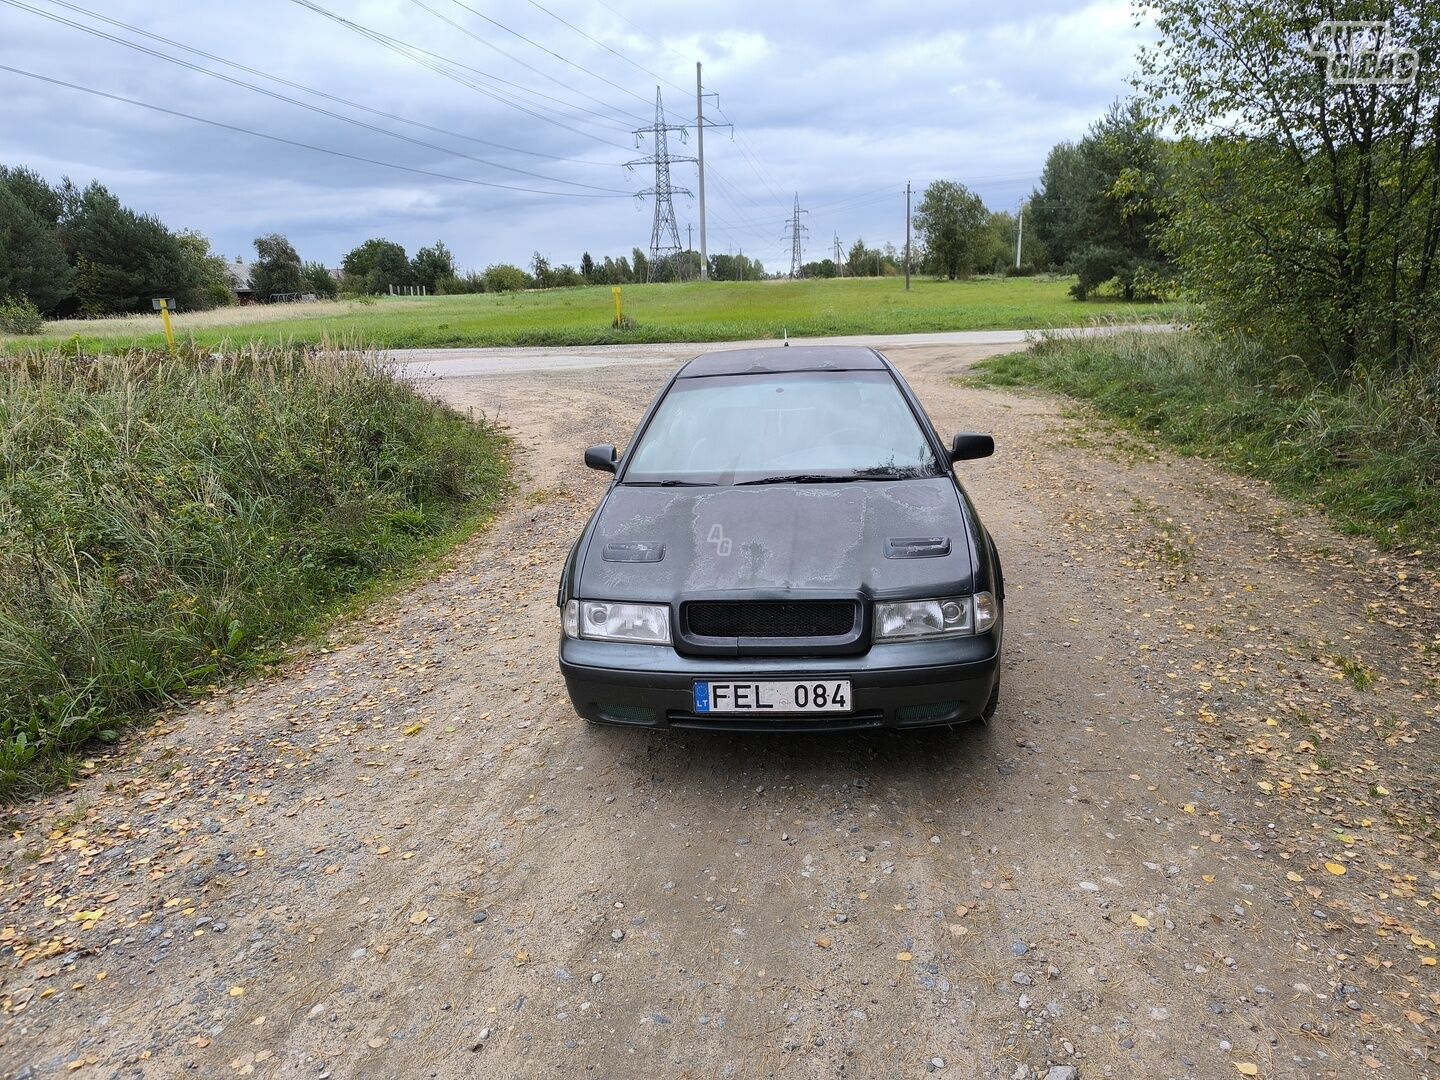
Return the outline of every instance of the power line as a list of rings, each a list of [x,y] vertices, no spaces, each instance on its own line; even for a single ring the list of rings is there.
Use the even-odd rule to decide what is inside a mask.
[[[160,106],[3,64],[0,70],[50,84],[74,90],[105,99],[281,144],[304,149],[348,160],[408,173],[477,186],[523,193],[569,198],[604,199],[629,197],[628,193],[613,195],[578,192],[557,192],[481,180],[393,163],[319,146]]]
[[[631,90],[600,75],[535,41],[513,29],[458,0],[450,0],[458,7],[571,67],[643,102],[645,98]],[[422,0],[410,0],[417,6],[448,23],[479,42],[533,71],[592,100],[599,101],[577,88],[568,85],[499,48],[426,5]],[[607,108],[637,120],[642,119],[635,114],[607,104]]]
[[[457,73],[463,71],[512,87],[522,93],[556,102],[604,121],[612,130],[625,131],[630,129],[615,125],[613,118],[507,80],[369,28],[329,10],[310,0],[291,0],[296,4],[324,17],[441,76],[535,118],[604,145],[624,150],[628,148],[534,111],[535,108],[558,113],[555,109],[533,103],[534,108],[512,99],[507,93],[481,85]]]
[[[679,86],[663,76],[650,70],[604,42],[596,38],[535,0],[527,0],[531,5],[598,46],[649,76],[667,84],[684,94],[688,93],[687,89]]]
[[[589,165],[618,166],[618,163],[566,157],[494,142],[371,107],[339,96],[194,47],[62,0],[44,0],[53,6],[64,8],[108,25],[136,34],[226,66],[366,113],[426,130],[502,150],[555,161]]]
[[[239,87],[360,128],[445,154],[516,174],[563,185],[616,194],[626,194],[616,189],[560,178],[488,160],[386,129],[224,74],[210,70],[182,59],[33,7],[18,0],[0,0],[9,6],[30,12],[57,23]]]

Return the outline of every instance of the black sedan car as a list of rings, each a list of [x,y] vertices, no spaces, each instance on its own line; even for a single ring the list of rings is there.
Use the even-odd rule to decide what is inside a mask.
[[[690,361],[671,378],[647,411],[625,455],[608,444],[586,450],[585,464],[616,475],[566,561],[559,589],[561,669],[576,712],[595,723],[718,730],[821,731],[947,725],[991,716],[998,697],[1004,590],[998,553],[951,463],[994,453],[991,436],[963,433],[944,443],[902,377],[880,353],[861,347],[796,346],[712,353]]]

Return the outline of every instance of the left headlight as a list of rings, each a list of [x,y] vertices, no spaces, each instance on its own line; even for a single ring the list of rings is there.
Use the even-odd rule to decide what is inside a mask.
[[[667,605],[602,602],[569,600],[565,606],[563,614],[564,632],[570,637],[647,644],[671,644],[670,611]]]
[[[881,603],[875,605],[874,640],[878,642],[964,636],[987,632],[994,624],[998,613],[993,596],[986,591],[973,596]]]

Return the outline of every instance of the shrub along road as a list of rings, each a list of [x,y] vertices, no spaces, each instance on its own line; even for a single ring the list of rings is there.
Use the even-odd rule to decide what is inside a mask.
[[[989,347],[935,346],[894,351],[942,429],[994,430],[1000,452],[963,472],[1005,556],[1009,593],[1005,686],[995,722],[949,733],[766,739],[588,729],[571,713],[555,669],[555,579],[562,556],[604,484],[579,464],[584,445],[624,439],[669,366],[626,366],[435,381],[436,393],[507,423],[519,442],[523,489],[490,531],[457,551],[435,579],[378,607],[283,673],[168,718],[96,766],[93,780],[14,811],[4,849],[0,1063],[13,1075],[197,1076],[918,1076],[1275,1076],[1438,1075],[1433,796],[1437,658],[1436,579],[1422,568],[1345,539],[1260,486],[1098,431],[1047,397],[957,387],[950,378]]]

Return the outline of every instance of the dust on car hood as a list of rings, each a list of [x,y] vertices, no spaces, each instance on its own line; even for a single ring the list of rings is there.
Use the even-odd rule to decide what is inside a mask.
[[[861,594],[961,594],[971,592],[973,565],[960,496],[951,477],[891,481],[700,488],[663,488],[617,485],[609,491],[584,554],[577,593],[590,599],[672,601],[699,594],[765,591],[811,591],[850,596]],[[905,546],[886,543],[899,539],[949,540],[947,553],[942,545]]]

